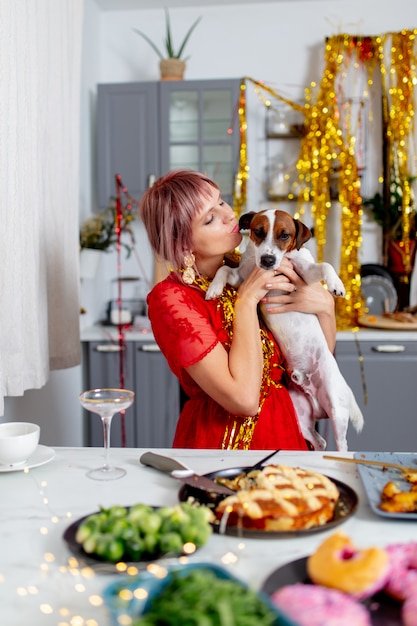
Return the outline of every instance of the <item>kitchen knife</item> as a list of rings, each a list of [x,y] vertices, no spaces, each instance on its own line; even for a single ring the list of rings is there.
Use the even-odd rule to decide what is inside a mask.
[[[172,477],[188,485],[201,490],[222,495],[234,495],[236,492],[204,476],[196,474],[193,470],[182,464],[174,459],[151,452],[145,452],[139,459],[142,464],[149,466],[167,473]]]

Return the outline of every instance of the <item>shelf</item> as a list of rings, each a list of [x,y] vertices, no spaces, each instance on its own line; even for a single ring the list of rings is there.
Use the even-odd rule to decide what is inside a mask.
[[[305,130],[303,126],[298,128],[294,128],[294,130],[290,130],[287,132],[276,132],[268,131],[265,135],[267,139],[284,139],[282,140],[291,139],[301,139],[305,134]]]

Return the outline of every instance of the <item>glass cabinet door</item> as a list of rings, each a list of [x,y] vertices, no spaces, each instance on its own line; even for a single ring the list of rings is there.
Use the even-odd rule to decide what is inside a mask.
[[[232,202],[235,176],[238,168],[239,146],[239,132],[237,111],[240,81],[235,80],[201,81],[181,81],[161,83],[161,156],[162,174],[170,169],[185,168],[204,172],[218,184],[226,201]]]

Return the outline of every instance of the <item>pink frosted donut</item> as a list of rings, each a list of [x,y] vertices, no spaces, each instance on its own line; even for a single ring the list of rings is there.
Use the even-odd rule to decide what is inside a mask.
[[[300,626],[346,626],[346,624],[354,624],[354,626],[371,626],[370,616],[366,608],[351,597],[337,590],[309,584],[298,583],[292,585],[288,585],[275,592],[271,597],[272,602],[289,618],[293,620]]]
[[[413,584],[415,585],[410,585],[409,589],[410,595],[406,599],[402,607],[401,618],[402,616],[402,622],[404,626],[417,626],[417,584]]]
[[[409,543],[395,544],[388,545],[386,549],[389,556],[390,562],[390,574],[384,589],[387,594],[400,601],[404,601],[410,594],[410,587],[417,589],[417,542],[407,542]]]

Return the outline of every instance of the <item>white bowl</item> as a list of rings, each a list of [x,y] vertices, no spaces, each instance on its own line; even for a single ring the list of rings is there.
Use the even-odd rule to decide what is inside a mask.
[[[0,465],[6,465],[10,466],[23,465],[35,451],[38,445],[40,436],[40,427],[36,424],[24,422],[8,422],[0,424]]]

